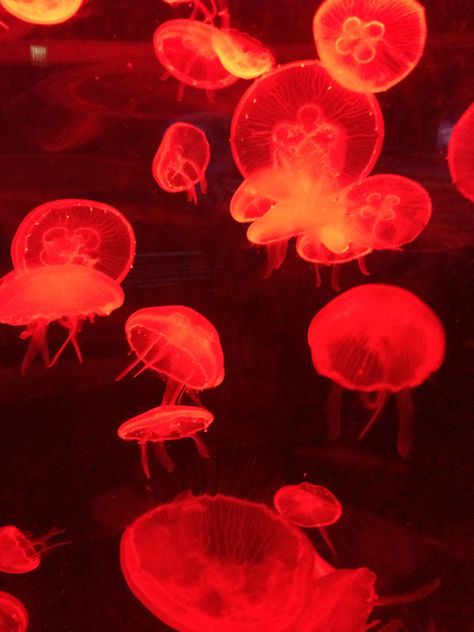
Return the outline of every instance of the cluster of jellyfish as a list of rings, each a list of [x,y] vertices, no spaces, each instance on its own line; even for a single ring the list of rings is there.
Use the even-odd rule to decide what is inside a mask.
[[[162,0],[178,10],[191,6],[190,17],[165,21],[155,32],[153,46],[165,72],[179,81],[178,99],[184,98],[184,86],[207,91],[209,97],[240,79],[254,80],[237,105],[231,123],[230,151],[243,178],[229,205],[234,220],[248,224],[247,240],[268,250],[268,273],[282,266],[290,239],[295,238],[297,255],[317,266],[333,267],[356,259],[365,273],[363,258],[373,250],[398,249],[415,239],[429,222],[432,210],[429,194],[417,181],[394,174],[370,175],[382,150],[384,122],[375,94],[393,87],[411,72],[422,56],[426,37],[425,11],[417,0],[323,0],[313,18],[313,32],[319,59],[297,60],[277,67],[272,53],[259,40],[232,27],[226,0]],[[326,528],[339,520],[343,506],[327,488],[307,482],[280,487],[274,495],[274,508],[224,495],[184,496],[151,509],[128,526],[121,539],[121,567],[130,591],[158,618],[181,632],[365,632],[380,622],[367,623],[373,608],[391,602],[376,595],[374,574],[367,568],[337,570],[319,555],[303,529],[318,529],[331,552],[335,550]],[[76,198],[47,202],[29,212],[18,227],[11,246],[12,269],[0,282],[0,323],[24,328],[19,338],[30,340],[20,369],[24,374],[39,354],[48,369],[53,366],[70,343],[82,363],[78,337],[85,321],[108,315],[124,303],[121,284],[133,264],[136,244],[132,227],[120,211],[104,203]],[[443,326],[431,308],[407,289],[385,284],[365,284],[340,294],[315,315],[308,328],[308,342],[315,371],[333,381],[327,405],[329,439],[336,440],[341,432],[341,402],[344,388],[357,393],[369,416],[359,434],[363,438],[380,415],[389,394],[396,395],[399,415],[398,454],[408,459],[414,443],[413,406],[410,393],[440,367],[444,357],[445,337]],[[166,381],[161,404],[122,423],[117,432],[121,439],[139,443],[144,477],[153,478],[147,451],[150,444],[167,473],[175,467],[165,443],[191,437],[201,457],[211,457],[202,437],[215,418],[200,402],[199,392],[216,387],[224,380],[224,357],[218,333],[210,320],[190,307],[174,305],[140,308],[126,320],[125,333],[133,360],[116,379],[148,370]],[[189,201],[197,203],[196,185],[205,193],[210,150],[203,130],[179,120],[166,130],[152,164],[153,176],[165,192],[186,192]],[[66,542],[50,543],[60,529],[36,539],[13,525],[0,527],[0,573],[27,573],[39,567],[41,556]],[[464,196],[474,201],[474,103],[454,127],[447,154],[452,181]],[[19,20],[42,25],[62,23],[79,12],[83,0],[0,0],[0,5]],[[26,632],[28,612],[16,597],[0,591],[0,630]],[[48,325],[55,322],[67,332],[52,354],[47,341]],[[422,598],[438,587],[436,580],[410,597]],[[378,630],[399,630],[396,620]]]

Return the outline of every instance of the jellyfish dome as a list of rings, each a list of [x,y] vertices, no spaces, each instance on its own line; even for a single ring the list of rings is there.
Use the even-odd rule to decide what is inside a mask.
[[[384,129],[380,108],[374,96],[350,91],[339,85],[318,61],[299,61],[281,66],[258,79],[244,93],[235,110],[231,127],[231,149],[236,164],[243,176],[247,178],[259,171],[288,163],[318,176],[325,173],[343,186],[362,178],[370,172],[381,151]]]
[[[313,22],[313,32],[319,56],[330,74],[343,86],[351,90],[367,93],[385,91],[399,82],[410,73],[420,60],[424,49],[427,30],[424,7],[416,0],[383,0],[376,2],[369,0],[325,0],[316,11]]]
[[[341,504],[333,494],[325,487],[305,482],[297,485],[286,485],[277,490],[274,496],[274,504],[278,512],[294,524],[307,528],[328,526],[338,521],[342,514],[342,508]]]
[[[213,32],[212,43],[214,48],[223,66],[234,76],[244,79],[253,79],[271,70],[275,63],[273,56],[269,50],[265,48],[261,42],[250,36],[235,29],[218,29]]]
[[[454,126],[450,139],[448,147],[448,163],[451,176],[453,182],[462,195],[474,202],[474,103],[472,103]]]
[[[35,24],[44,25],[52,25],[62,23],[68,20],[75,15],[83,3],[83,0],[30,0],[26,2],[23,0],[0,0],[0,4],[7,11],[14,16],[24,21]]]
[[[37,538],[33,538],[25,534],[16,527],[12,525],[0,527],[0,572],[12,574],[20,574],[29,572],[35,570],[40,564],[41,558],[44,553],[65,543],[47,544],[51,539],[63,531],[59,529],[53,529],[44,536]],[[4,629],[0,625],[0,630]]]
[[[8,593],[0,591],[0,630],[3,632],[26,632],[29,624],[29,617],[26,609],[19,599]]]
[[[76,264],[90,266],[107,275],[120,283],[128,273],[134,261],[136,240],[132,226],[120,211],[104,203],[81,199],[61,199],[42,204],[31,211],[23,220],[17,230],[11,245],[11,256],[15,269],[25,271],[41,266],[64,264]]]

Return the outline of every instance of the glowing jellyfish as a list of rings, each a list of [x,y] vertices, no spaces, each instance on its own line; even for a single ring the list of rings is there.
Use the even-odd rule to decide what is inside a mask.
[[[52,25],[62,23],[68,20],[75,15],[83,3],[83,0],[27,0],[0,0],[1,6],[12,15],[24,21],[35,24],[46,25]]]
[[[123,290],[118,283],[103,273],[91,267],[73,264],[43,266],[24,272],[11,272],[5,277],[0,285],[0,323],[26,327],[20,337],[24,339],[31,339],[21,366],[22,374],[26,371],[37,354],[41,354],[45,365],[49,367],[53,366],[67,345],[72,343],[78,359],[82,363],[82,356],[77,339],[84,320],[91,319],[95,316],[106,316],[122,305],[124,298]],[[50,361],[46,337],[48,325],[55,320],[68,330],[68,336]]]
[[[63,533],[63,530],[57,529],[53,529],[45,535],[39,538],[33,538],[25,534],[16,527],[11,525],[0,527],[0,572],[12,574],[20,574],[29,572],[35,570],[40,564],[42,556],[49,551],[67,543],[64,542],[53,544],[49,544],[50,540],[57,535]],[[4,629],[0,625],[0,630]]]
[[[147,478],[151,478],[147,452],[148,443],[153,444],[156,453],[163,467],[169,472],[174,471],[174,464],[167,452],[164,443],[165,441],[178,440],[184,438],[192,438],[200,455],[204,458],[210,458],[209,453],[204,443],[197,433],[201,431],[206,431],[214,419],[212,413],[202,407],[169,405],[156,407],[124,422],[118,429],[118,435],[121,439],[138,442],[140,446],[142,467]]]
[[[177,192],[186,191],[188,200],[197,203],[197,198],[195,186],[199,183],[202,192],[206,194],[207,188],[205,174],[210,158],[210,147],[204,132],[192,124],[178,122],[167,128],[153,161],[152,170],[153,175],[160,187],[169,192]]]
[[[29,618],[25,607],[17,598],[10,594],[2,591],[0,591],[0,630],[3,632],[26,632],[29,624]]]
[[[340,413],[342,388],[362,392],[362,400],[373,415],[359,437],[364,436],[378,417],[389,393],[397,393],[399,414],[398,453],[404,458],[409,456],[413,442],[412,409],[410,389],[419,385],[440,367],[444,357],[445,337],[443,326],[434,312],[414,294],[400,287],[378,284],[366,284],[345,292],[333,300],[317,313],[309,326],[308,337],[314,366],[317,372],[330,378],[335,383],[328,404],[330,439],[336,439],[340,433]]]
[[[453,182],[460,192],[467,198],[474,202],[474,103],[472,103],[454,126],[450,139],[448,147],[448,163],[451,176]]]
[[[261,42],[250,36],[235,29],[221,29],[214,32],[212,38],[212,44],[224,68],[230,72],[234,76],[244,79],[253,79],[271,70],[275,63],[273,56],[269,50],[263,46]]]
[[[135,254],[135,236],[132,227],[122,213],[106,204],[89,200],[75,199],[61,199],[42,204],[31,211],[23,220],[17,230],[11,246],[11,256],[15,269],[23,271],[30,270],[36,267],[61,264],[78,264],[92,267],[121,283],[132,266]]]
[[[162,402],[163,405],[173,405],[178,402],[184,390],[197,391],[217,386],[224,380],[224,361],[219,336],[214,326],[202,315],[189,307],[181,306],[160,306],[140,309],[132,314],[128,319],[125,326],[126,336],[131,349],[137,357],[116,379],[120,379],[139,364],[144,364],[137,374],[147,369],[157,372],[166,379],[166,387]]]
[[[313,23],[313,32],[319,56],[331,75],[342,85],[348,89],[363,92],[377,92],[386,90],[396,84],[409,74],[417,64],[423,53],[427,30],[424,8],[417,0],[383,0],[377,3],[370,0],[325,0],[316,11]]]
[[[339,186],[344,186],[367,175],[375,163],[381,150],[384,126],[380,108],[375,97],[346,90],[333,80],[318,61],[299,61],[284,65],[256,80],[243,95],[234,113],[231,128],[231,149],[237,166],[244,177],[248,178],[261,170],[288,164],[317,176],[324,174],[336,180]]]

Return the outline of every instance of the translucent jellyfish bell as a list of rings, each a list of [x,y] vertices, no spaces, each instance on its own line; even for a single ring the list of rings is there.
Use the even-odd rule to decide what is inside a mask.
[[[453,128],[448,147],[448,163],[451,176],[453,182],[462,195],[474,202],[474,103],[472,103],[457,122]]]
[[[29,617],[26,609],[19,599],[8,593],[0,591],[0,630],[7,632],[26,632],[29,624]]]
[[[386,0],[382,2],[374,2],[370,0],[325,0],[316,11],[313,22],[313,32],[319,56],[330,74],[342,85],[351,90],[368,93],[386,90],[399,82],[411,72],[422,56],[425,44],[427,30],[424,7],[416,0]]]
[[[213,32],[212,44],[223,66],[234,76],[244,79],[254,79],[271,70],[275,63],[274,57],[271,53],[261,42],[247,34],[241,32],[236,29],[220,29]]]
[[[444,328],[435,313],[413,293],[399,287],[380,284],[368,284],[351,289],[335,298],[316,314],[309,327],[308,338],[314,366],[317,372],[330,378],[335,383],[328,404],[328,413],[331,439],[337,439],[340,433],[340,414],[342,387],[360,392],[366,407],[373,412],[370,421],[359,435],[363,437],[378,417],[382,410],[388,394],[397,392],[399,416],[398,453],[404,458],[409,456],[413,442],[412,408],[410,390],[423,382],[440,367],[444,357],[445,343]]]
[[[83,3],[83,0],[30,0],[26,2],[23,0],[0,0],[1,6],[12,15],[20,19],[34,24],[47,25],[52,25],[62,23],[68,20],[75,15]]]
[[[11,525],[0,527],[0,572],[12,574],[20,574],[29,572],[35,570],[40,564],[42,556],[49,551],[67,543],[64,542],[49,545],[49,541],[57,535],[63,533],[63,530],[57,529],[53,529],[45,535],[37,538],[33,538],[25,534],[16,527]],[[4,629],[0,625],[0,630]]]

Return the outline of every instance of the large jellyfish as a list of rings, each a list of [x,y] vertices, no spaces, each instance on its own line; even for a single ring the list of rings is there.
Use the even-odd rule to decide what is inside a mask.
[[[29,0],[26,2],[23,0],[0,0],[0,4],[12,15],[24,21],[35,24],[46,25],[52,25],[61,23],[67,21],[77,13],[83,3],[83,0]]]
[[[449,141],[448,150],[448,163],[451,176],[453,182],[460,192],[467,198],[474,202],[474,103],[472,103],[457,122],[454,127]]]
[[[3,632],[26,632],[29,624],[29,617],[26,609],[19,599],[8,593],[0,591],[0,630]]]
[[[319,56],[330,74],[342,85],[348,89],[363,92],[377,92],[386,90],[399,82],[411,72],[423,54],[427,31],[424,8],[417,0],[381,0],[377,3],[370,0],[325,0],[319,7],[314,17],[313,32]]]
[[[400,287],[380,284],[366,284],[345,292],[333,300],[317,313],[309,326],[308,337],[314,366],[317,372],[333,380],[334,384],[328,403],[328,415],[331,439],[337,439],[340,433],[340,413],[342,389],[346,388],[360,392],[366,407],[374,412],[359,436],[363,437],[375,422],[383,408],[388,394],[397,393],[399,415],[398,452],[403,459],[410,455],[413,443],[412,407],[410,390],[423,382],[440,367],[444,357],[445,343],[444,328],[435,313],[414,294]]]
[[[41,557],[49,551],[60,546],[64,546],[65,542],[50,544],[50,540],[63,532],[63,530],[54,528],[42,537],[32,537],[24,533],[15,526],[11,525],[0,527],[0,572],[15,574],[20,574],[29,572],[36,569],[40,565]],[[0,625],[0,630],[4,629]]]

